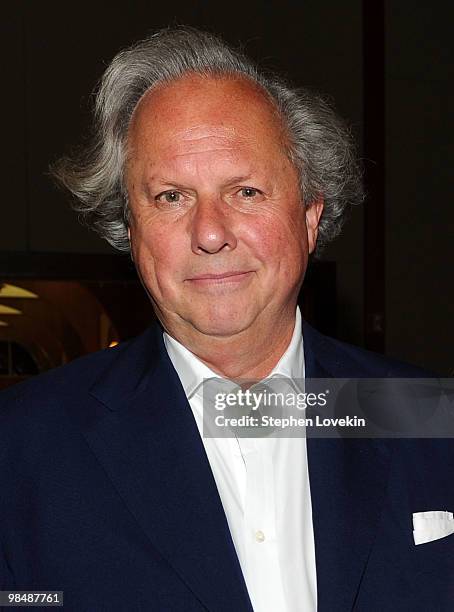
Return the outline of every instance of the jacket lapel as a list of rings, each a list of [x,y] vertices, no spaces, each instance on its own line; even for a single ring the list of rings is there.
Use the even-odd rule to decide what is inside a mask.
[[[325,439],[309,437],[307,441],[309,473],[312,505],[317,574],[318,612],[342,612],[352,610],[377,529],[384,500],[391,454],[391,446],[388,440],[348,439]],[[356,364],[349,366],[348,357],[341,353],[333,341],[326,345],[327,340],[305,324],[304,329],[304,346],[307,378],[322,378],[360,376]]]
[[[85,435],[88,443],[114,484],[126,504],[154,546],[171,565],[193,593],[208,610],[227,612],[234,610],[251,612],[252,608],[219,496],[197,427],[182,387],[165,350],[160,330],[157,326],[147,332],[120,354],[116,362],[90,392],[102,404],[96,417],[85,423]]]

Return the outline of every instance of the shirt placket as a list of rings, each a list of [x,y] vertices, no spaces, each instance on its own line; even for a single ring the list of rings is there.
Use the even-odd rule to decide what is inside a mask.
[[[246,472],[246,489],[244,497],[244,547],[246,559],[246,568],[245,577],[255,610],[262,612],[281,610],[286,610],[279,560],[277,535],[276,530],[276,511],[272,454],[272,445],[276,442],[272,439],[256,438],[240,438],[238,441],[243,458]]]

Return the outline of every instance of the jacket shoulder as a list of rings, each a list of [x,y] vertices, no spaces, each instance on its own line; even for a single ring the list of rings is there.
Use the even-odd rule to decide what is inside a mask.
[[[419,377],[424,378],[434,377],[433,373],[420,367],[370,351],[342,341],[323,335],[304,321],[303,332],[305,350],[313,351],[313,356],[331,376],[342,378],[369,377],[384,377],[407,378]]]
[[[126,351],[130,341],[126,341],[113,348],[106,349],[80,357],[65,365],[53,369],[8,388],[0,392],[0,420],[4,422],[10,417],[18,418],[28,415],[39,409],[42,417],[47,410],[66,399],[73,401],[83,393],[87,392],[102,372],[106,370],[119,356]]]

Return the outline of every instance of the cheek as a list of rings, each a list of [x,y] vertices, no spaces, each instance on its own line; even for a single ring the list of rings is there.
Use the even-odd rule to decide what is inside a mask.
[[[137,214],[133,216],[130,227],[131,237],[131,243],[138,262],[142,260],[157,260],[161,258],[163,252],[165,252],[165,238],[166,234],[165,229],[162,225],[146,215]]]
[[[177,269],[180,261],[177,241],[170,239],[169,231],[160,226],[149,224],[131,228],[131,242],[134,262],[139,269],[142,276],[149,286],[154,284],[163,285],[171,278],[173,271]]]
[[[269,215],[248,226],[244,232],[244,240],[254,254],[264,263],[271,267],[277,268],[288,271],[299,268],[306,258],[307,246],[307,232],[303,213],[287,218],[278,214]]]

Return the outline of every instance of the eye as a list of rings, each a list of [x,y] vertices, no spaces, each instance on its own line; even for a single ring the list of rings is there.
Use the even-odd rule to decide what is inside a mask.
[[[239,192],[241,196],[247,199],[250,199],[255,197],[260,193],[257,189],[250,187],[242,187]]]
[[[176,204],[180,202],[182,194],[179,191],[170,190],[161,193],[155,197],[156,201],[165,204]]]

